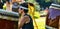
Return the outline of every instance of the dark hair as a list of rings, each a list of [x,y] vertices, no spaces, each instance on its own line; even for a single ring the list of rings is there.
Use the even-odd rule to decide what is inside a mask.
[[[24,13],[28,13],[28,10],[24,10]]]
[[[27,8],[28,8],[28,3],[26,2],[19,5]],[[24,9],[22,8],[24,12],[24,13],[28,13],[28,9]]]
[[[34,6],[34,4],[30,3],[29,4],[30,6]]]

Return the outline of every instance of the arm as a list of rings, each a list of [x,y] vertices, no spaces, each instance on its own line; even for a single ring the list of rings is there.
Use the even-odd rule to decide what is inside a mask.
[[[18,25],[18,29],[22,28],[22,27],[26,21],[28,17],[29,16],[24,16],[23,18],[19,19]]]

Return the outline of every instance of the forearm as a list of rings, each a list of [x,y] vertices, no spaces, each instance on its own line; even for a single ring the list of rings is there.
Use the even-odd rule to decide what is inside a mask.
[[[22,23],[20,21],[18,24],[18,29],[22,28]]]
[[[18,26],[18,29],[22,29],[22,26],[21,28],[19,24]]]
[[[18,29],[20,29],[21,28],[20,21],[18,24]]]
[[[18,29],[20,29],[20,25],[18,23]]]

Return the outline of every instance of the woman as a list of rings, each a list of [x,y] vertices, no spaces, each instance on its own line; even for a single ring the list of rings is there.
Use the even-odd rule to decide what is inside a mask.
[[[18,29],[34,29],[33,25],[33,21],[31,17],[28,13],[28,3],[22,3],[21,5],[20,3],[19,10],[19,14],[21,14],[21,17],[19,18],[18,25]]]

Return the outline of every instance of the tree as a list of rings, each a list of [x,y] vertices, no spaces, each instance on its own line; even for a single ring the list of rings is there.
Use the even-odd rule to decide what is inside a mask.
[[[41,8],[45,9],[45,8],[50,6],[52,2],[51,0],[36,0],[39,4]]]

